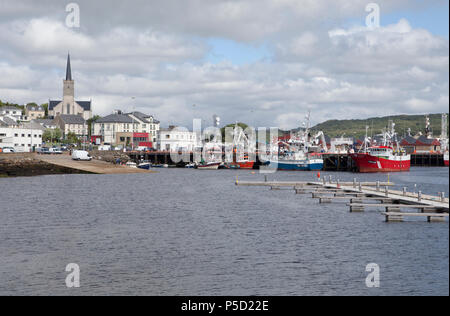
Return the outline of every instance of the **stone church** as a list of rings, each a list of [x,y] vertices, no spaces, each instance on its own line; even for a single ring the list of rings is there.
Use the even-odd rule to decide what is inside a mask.
[[[92,106],[91,101],[75,101],[75,93],[74,88],[75,82],[72,78],[70,58],[70,53],[67,59],[66,78],[63,82],[63,101],[49,100],[49,116],[56,118],[61,115],[74,115],[81,116],[85,120],[92,118]]]

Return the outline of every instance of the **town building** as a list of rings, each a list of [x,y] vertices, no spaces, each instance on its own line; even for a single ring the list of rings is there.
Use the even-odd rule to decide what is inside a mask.
[[[42,142],[43,128],[38,124],[29,123],[21,125],[10,126],[6,124],[0,120],[0,148],[7,148],[5,147],[13,148],[17,152],[33,152],[38,148],[42,147]]]
[[[171,126],[168,128],[164,128],[160,129],[157,148],[161,151],[175,152],[182,151],[193,151],[198,144],[197,140],[197,136],[195,132],[192,132],[186,129],[180,128],[175,126]]]
[[[93,130],[91,140],[93,143],[100,144],[105,144],[117,146],[121,145],[124,147],[132,146],[133,147],[142,147],[153,148],[157,140],[157,136],[160,129],[160,122],[156,120],[153,116],[144,114],[140,112],[124,113],[120,111],[115,111],[114,113],[105,117],[99,119],[93,123]]]
[[[67,59],[66,74],[66,78],[63,82],[63,100],[49,100],[49,116],[56,118],[57,116],[64,115],[76,115],[81,116],[85,121],[92,118],[92,101],[75,101],[75,82],[72,77],[71,65],[70,60],[70,56],[69,54]]]
[[[56,117],[55,122],[59,127],[63,133],[63,137],[66,138],[69,133],[74,133],[77,137],[84,136],[88,135],[88,129],[87,122],[81,116],[77,115],[67,115],[63,114]]]
[[[5,115],[1,116],[0,114],[0,123],[3,125],[10,126],[10,127],[14,126],[18,126],[19,124],[18,122],[13,116],[9,115]]]
[[[55,121],[54,119],[36,119],[31,122],[34,122],[40,124],[43,128],[48,129],[54,129],[52,130],[59,128],[59,126]]]
[[[22,109],[14,107],[6,106],[8,107],[0,107],[0,117],[4,117],[5,116],[9,117],[15,121],[21,121],[23,120]]]
[[[36,119],[44,118],[45,116],[45,109],[41,106],[31,105],[27,105],[25,108],[25,115],[23,119],[25,121],[30,121]]]
[[[427,135],[421,135],[420,137],[416,138],[411,136],[407,136],[400,141],[400,146],[404,148],[407,153],[436,153],[441,151],[441,143],[438,139],[434,138],[425,136]]]

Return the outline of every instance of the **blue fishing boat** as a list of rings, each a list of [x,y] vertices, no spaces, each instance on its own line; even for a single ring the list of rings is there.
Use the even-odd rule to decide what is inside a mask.
[[[272,168],[280,170],[293,171],[319,171],[323,169],[323,159],[319,158],[310,159],[312,158],[307,158],[302,160],[277,160],[279,161],[273,160],[269,161],[269,168]]]
[[[140,169],[142,169],[149,170],[151,167],[151,163],[145,162],[144,163],[140,163],[137,167]]]
[[[307,122],[303,123],[304,128],[295,133],[291,133],[289,140],[276,140],[276,148],[278,148],[278,154],[270,160],[269,158],[268,167],[271,168],[281,170],[306,171],[318,171],[323,169],[324,162],[320,152],[326,151],[326,143],[322,132],[317,133],[317,135],[312,136],[310,129],[310,112],[306,117]]]

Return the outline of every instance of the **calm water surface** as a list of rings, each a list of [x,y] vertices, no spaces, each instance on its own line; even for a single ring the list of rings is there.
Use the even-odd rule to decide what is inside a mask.
[[[264,176],[246,171],[204,171],[177,169],[165,169],[156,174],[128,175],[66,175],[0,179],[0,295],[287,295],[449,295],[449,222],[428,224],[424,219],[409,219],[404,223],[385,223],[379,210],[369,210],[360,214],[350,214],[345,203],[322,205],[308,196],[296,195],[292,190],[272,191],[263,187],[235,187],[234,179],[262,181]],[[443,191],[449,194],[449,168],[414,168],[410,173],[394,174],[389,177],[400,187],[404,186],[432,194]],[[66,289],[66,265],[73,262],[81,266],[81,289]],[[378,263],[381,268],[381,288],[369,289],[365,285],[367,263]],[[269,180],[314,180],[316,173],[280,172],[269,176]],[[349,173],[321,173],[350,181],[356,176],[366,181],[387,180],[387,175],[357,175]]]

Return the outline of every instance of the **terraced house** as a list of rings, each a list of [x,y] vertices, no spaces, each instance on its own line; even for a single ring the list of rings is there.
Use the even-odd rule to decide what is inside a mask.
[[[127,146],[155,148],[157,139],[160,128],[160,122],[152,116],[140,112],[124,113],[117,110],[112,114],[97,120],[93,125],[92,141],[98,143],[119,146],[117,145]]]
[[[73,133],[79,137],[88,135],[88,128],[87,123],[81,116],[73,115],[61,115],[56,117],[54,121],[59,127],[63,133],[63,137],[66,138],[69,133]]]

